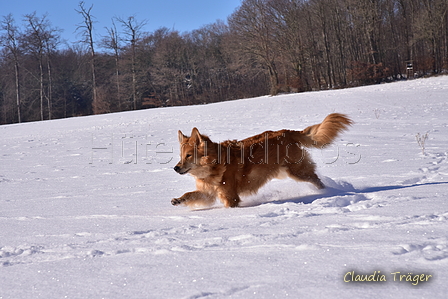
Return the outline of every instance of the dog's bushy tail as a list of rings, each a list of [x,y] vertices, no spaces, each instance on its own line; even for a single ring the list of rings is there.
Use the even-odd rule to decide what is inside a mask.
[[[337,113],[332,113],[325,118],[322,123],[310,126],[306,128],[302,131],[300,131],[300,142],[303,146],[310,147],[323,148],[331,144],[338,135],[342,132],[348,129],[348,127],[352,125],[353,121],[345,115]]]

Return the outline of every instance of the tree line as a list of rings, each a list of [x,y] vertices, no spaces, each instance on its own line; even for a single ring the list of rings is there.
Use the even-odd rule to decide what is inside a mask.
[[[11,14],[2,17],[0,27],[0,124],[69,117],[166,106],[200,104],[270,94],[350,87],[412,77],[445,73],[448,69],[448,2],[444,0],[243,0],[238,8],[225,21],[217,21],[193,31],[184,33],[162,27],[152,32],[144,32],[145,20],[139,21],[134,17],[113,18],[106,35],[96,40],[94,8],[81,1],[75,10],[81,22],[74,24],[81,40],[71,45],[64,43],[60,36],[60,29],[53,27],[46,15],[26,14],[18,23]]]

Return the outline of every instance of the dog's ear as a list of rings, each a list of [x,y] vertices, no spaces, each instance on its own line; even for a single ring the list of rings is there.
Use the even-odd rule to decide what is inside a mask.
[[[201,142],[202,144],[203,140],[202,136],[199,131],[195,126],[192,130],[191,134],[191,138],[197,138],[199,142]]]
[[[179,143],[180,143],[182,144],[187,137],[188,136],[185,136],[179,129],[178,133],[178,137]]]

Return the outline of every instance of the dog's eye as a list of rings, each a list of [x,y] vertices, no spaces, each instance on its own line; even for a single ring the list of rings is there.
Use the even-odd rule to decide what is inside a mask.
[[[187,154],[186,157],[187,158],[191,157],[191,154]]]

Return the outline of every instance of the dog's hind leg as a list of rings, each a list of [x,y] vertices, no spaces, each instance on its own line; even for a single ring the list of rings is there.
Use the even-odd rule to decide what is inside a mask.
[[[238,207],[240,201],[241,201],[238,195],[231,196],[223,195],[219,195],[220,200],[221,200],[226,208],[233,208]]]
[[[299,164],[290,164],[286,166],[286,171],[288,175],[288,176],[297,181],[300,181],[309,182],[316,186],[319,189],[323,189],[326,187],[325,186],[315,172],[315,168],[314,164],[306,163],[303,163]]]
[[[236,192],[230,188],[221,188],[218,192],[218,196],[221,201],[224,205],[227,208],[231,207],[232,208],[237,207],[240,201],[241,201],[240,198]]]

